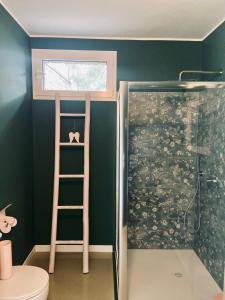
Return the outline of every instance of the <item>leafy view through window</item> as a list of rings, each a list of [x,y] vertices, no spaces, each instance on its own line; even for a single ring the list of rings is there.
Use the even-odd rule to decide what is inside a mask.
[[[43,71],[44,75],[43,80],[43,90],[54,90],[77,91],[94,91],[101,92],[107,90],[107,62],[85,61],[69,61],[43,60]]]

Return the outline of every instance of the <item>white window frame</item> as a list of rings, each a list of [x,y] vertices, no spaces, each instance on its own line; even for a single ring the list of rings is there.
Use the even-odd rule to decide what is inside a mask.
[[[60,94],[62,99],[73,100],[81,100],[85,99],[87,92],[90,94],[91,100],[107,100],[116,101],[116,75],[117,55],[117,51],[100,51],[78,50],[63,50],[41,49],[32,49],[32,67],[33,89],[33,99],[39,100],[46,99],[50,100],[54,100],[56,94]],[[107,62],[107,87],[106,91],[76,91],[54,90],[44,90],[42,86],[43,72],[42,68],[43,64],[43,60],[83,60],[101,62]]]

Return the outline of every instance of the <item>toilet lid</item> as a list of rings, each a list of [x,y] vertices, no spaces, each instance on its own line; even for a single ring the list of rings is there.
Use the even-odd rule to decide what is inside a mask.
[[[0,300],[22,300],[29,299],[36,296],[42,292],[48,285],[49,277],[48,273],[44,270],[40,268],[32,266],[14,266],[13,269],[13,276],[8,280],[0,280]]]

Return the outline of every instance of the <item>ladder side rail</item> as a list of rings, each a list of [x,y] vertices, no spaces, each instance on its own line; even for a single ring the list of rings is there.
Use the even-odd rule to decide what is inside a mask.
[[[52,221],[51,241],[50,254],[49,273],[53,273],[54,272],[55,262],[56,242],[57,238],[57,230],[58,212],[57,208],[58,204],[59,190],[59,185],[60,163],[60,95],[58,94],[56,95],[55,104],[55,156],[54,177],[54,183],[53,200]]]
[[[89,145],[90,143],[90,96],[88,93],[86,96],[86,107],[85,112],[86,116],[85,120],[84,137],[84,171],[83,192],[83,242],[84,240],[83,249],[83,273],[88,273],[89,271],[89,165],[90,157],[89,159],[90,153]]]

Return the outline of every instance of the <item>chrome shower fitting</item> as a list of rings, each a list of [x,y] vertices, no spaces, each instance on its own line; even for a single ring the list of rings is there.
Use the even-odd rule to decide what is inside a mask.
[[[204,172],[200,171],[198,174],[199,176],[203,176],[207,174],[208,173]]]
[[[217,183],[218,181],[217,177],[213,178],[211,178],[207,179],[207,182],[210,183]]]
[[[206,179],[206,182],[211,183],[218,183],[219,181],[217,177],[215,176],[211,176],[213,177],[208,177],[210,178]],[[208,174],[206,173],[208,172],[202,172],[202,171],[197,174],[202,177]]]

